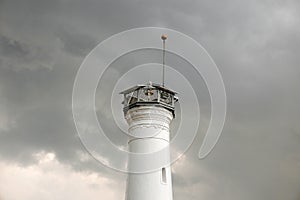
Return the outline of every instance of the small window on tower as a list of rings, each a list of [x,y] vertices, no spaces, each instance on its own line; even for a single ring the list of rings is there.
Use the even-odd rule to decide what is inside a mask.
[[[166,184],[167,182],[166,173],[166,169],[164,168],[162,168],[162,183]]]

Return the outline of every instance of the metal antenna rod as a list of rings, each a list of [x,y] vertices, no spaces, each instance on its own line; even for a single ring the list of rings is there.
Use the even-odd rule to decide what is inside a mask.
[[[167,35],[163,34],[161,37],[161,38],[163,41],[163,66],[162,81],[162,85],[164,88],[165,82],[165,40],[167,39]]]

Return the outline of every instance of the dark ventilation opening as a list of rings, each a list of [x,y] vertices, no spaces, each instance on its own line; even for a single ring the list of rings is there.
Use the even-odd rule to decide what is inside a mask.
[[[164,168],[162,168],[162,183],[166,184],[167,182],[166,173],[166,169]]]

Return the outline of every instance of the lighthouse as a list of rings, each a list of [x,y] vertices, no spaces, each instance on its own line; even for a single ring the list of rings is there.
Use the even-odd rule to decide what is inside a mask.
[[[160,154],[158,160],[170,161],[169,147],[170,137],[170,124],[175,115],[175,104],[178,100],[176,96],[176,92],[168,88],[166,88],[164,83],[165,45],[166,35],[162,35],[163,45],[163,79],[162,84],[149,83],[142,85],[137,85],[120,93],[124,96],[123,105],[124,116],[128,124],[128,134],[130,137],[128,142],[129,152],[137,154],[148,154],[159,151],[164,148],[167,148],[167,153]],[[126,190],[126,200],[173,200],[171,169],[170,164],[149,172],[137,173],[131,170],[142,164],[128,156],[128,166],[130,173],[128,174]],[[145,166],[150,165],[154,160],[148,159],[141,163]]]

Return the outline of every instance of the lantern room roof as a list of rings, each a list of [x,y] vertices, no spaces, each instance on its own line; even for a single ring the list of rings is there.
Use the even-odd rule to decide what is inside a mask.
[[[121,92],[119,93],[122,94],[127,94],[140,89],[141,88],[147,87],[148,88],[152,88],[150,87],[154,88],[167,92],[174,95],[178,93],[174,91],[165,87],[164,87],[161,85],[149,82],[151,83],[147,84],[140,84],[132,87]]]

